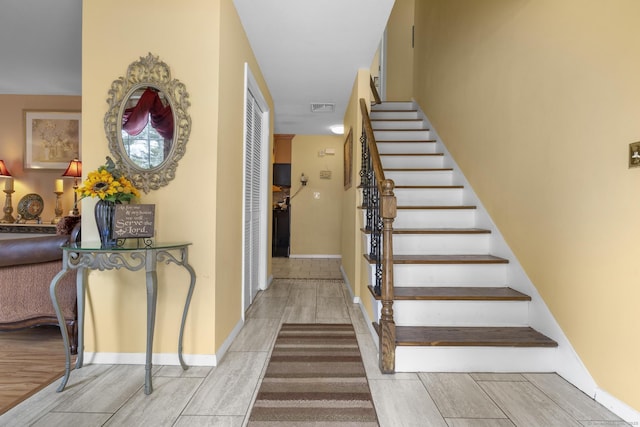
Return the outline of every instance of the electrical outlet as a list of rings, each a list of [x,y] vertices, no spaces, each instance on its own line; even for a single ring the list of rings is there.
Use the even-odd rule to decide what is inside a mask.
[[[314,192],[313,194],[313,198],[316,199],[320,199],[320,192]]]

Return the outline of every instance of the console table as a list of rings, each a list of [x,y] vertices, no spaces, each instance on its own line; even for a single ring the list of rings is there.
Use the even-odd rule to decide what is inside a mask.
[[[76,364],[76,369],[81,368],[83,364],[84,340],[84,319],[87,270],[108,270],[124,268],[133,271],[145,269],[146,275],[147,307],[147,325],[145,379],[145,394],[151,394],[153,390],[151,378],[153,339],[157,297],[157,278],[156,267],[159,262],[174,263],[185,268],[190,273],[190,283],[183,312],[178,343],[178,358],[183,369],[189,369],[182,357],[183,333],[187,315],[195,284],[195,272],[188,262],[188,248],[192,243],[164,243],[154,242],[149,245],[142,244],[138,239],[126,240],[125,245],[111,248],[101,248],[100,243],[76,243],[62,246],[63,254],[63,269],[51,280],[50,293],[59,324],[64,326],[64,321],[57,301],[56,290],[59,281],[66,272],[72,269],[76,269],[78,310],[78,350]],[[71,369],[71,359],[68,334],[65,327],[60,327],[66,353],[65,374],[57,391],[61,392],[65,387],[69,378]]]

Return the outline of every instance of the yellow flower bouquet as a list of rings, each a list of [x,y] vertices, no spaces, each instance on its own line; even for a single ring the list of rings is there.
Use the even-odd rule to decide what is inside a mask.
[[[125,202],[129,202],[135,197],[139,197],[140,193],[131,182],[121,171],[117,169],[115,164],[111,158],[107,156],[106,161],[106,165],[101,166],[95,171],[90,172],[82,185],[76,191],[81,199],[86,197],[99,198],[94,210],[95,217],[101,244],[101,247],[109,248],[117,245],[118,241],[113,231],[113,225],[116,209],[116,205]]]
[[[135,197],[139,197],[140,193],[133,185],[130,180],[123,175],[121,171],[116,168],[115,164],[111,158],[107,157],[106,165],[102,165],[95,171],[90,172],[87,178],[82,185],[76,190],[80,198],[90,197],[113,202],[129,202]]]

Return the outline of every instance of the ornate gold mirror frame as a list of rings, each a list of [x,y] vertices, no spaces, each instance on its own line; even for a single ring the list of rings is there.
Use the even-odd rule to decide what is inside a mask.
[[[147,193],[151,190],[155,190],[167,185],[175,176],[178,162],[184,155],[191,128],[191,119],[186,109],[190,106],[189,97],[185,85],[176,79],[172,79],[169,66],[150,53],[129,65],[126,76],[119,78],[113,82],[109,91],[107,101],[109,108],[104,118],[104,125],[110,151],[117,165],[128,177],[137,188]],[[170,146],[165,155],[163,161],[156,166],[143,168],[132,160],[126,150],[122,139],[123,125],[123,117],[128,102],[133,94],[148,88],[153,89],[161,94],[163,98],[171,107],[173,118],[173,138],[167,142]]]

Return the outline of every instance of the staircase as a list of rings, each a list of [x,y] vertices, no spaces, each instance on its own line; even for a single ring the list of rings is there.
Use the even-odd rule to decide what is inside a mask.
[[[465,188],[454,168],[454,164],[431,134],[413,102],[392,102],[375,105],[369,114],[386,179],[394,180],[397,203],[397,216],[393,224],[393,267],[395,294],[393,306],[396,329],[396,371],[449,371],[516,372],[553,371],[557,343],[529,326],[531,296],[508,286],[510,260],[490,253],[494,246],[492,230],[477,227],[478,207],[465,201],[475,199],[471,189]]]

